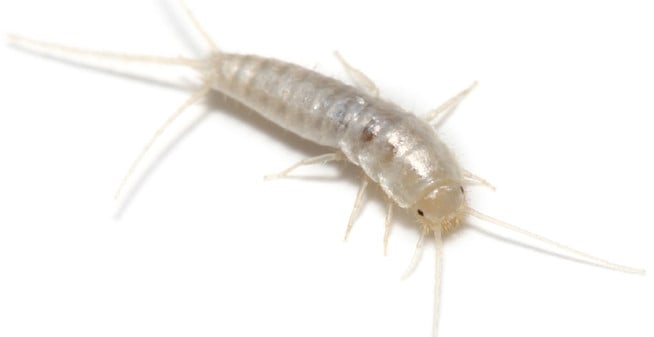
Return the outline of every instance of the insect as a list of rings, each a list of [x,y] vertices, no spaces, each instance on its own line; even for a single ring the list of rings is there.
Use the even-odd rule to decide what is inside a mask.
[[[346,231],[348,233],[366,187],[374,183],[380,185],[390,200],[386,224],[388,234],[393,207],[398,206],[415,214],[422,235],[433,235],[437,247],[441,247],[442,234],[458,225],[466,215],[470,215],[506,226],[516,231],[520,230],[479,213],[468,206],[465,200],[465,186],[468,181],[481,181],[473,175],[461,169],[446,146],[437,138],[426,122],[440,116],[456,105],[469,90],[464,91],[430,114],[423,120],[378,97],[376,86],[355,68],[344,63],[347,70],[359,84],[359,88],[351,87],[305,69],[277,61],[259,57],[228,54],[220,52],[200,26],[196,25],[214,52],[205,60],[135,56],[121,56],[127,59],[187,66],[197,70],[204,78],[205,84],[178,110],[179,114],[188,106],[199,100],[211,89],[219,90],[248,105],[280,125],[310,140],[335,148],[337,152],[306,160],[278,174],[282,177],[299,165],[335,160],[347,160],[363,169],[365,176]],[[23,38],[15,37],[14,43],[28,47],[42,47],[75,53],[86,53],[82,50],[70,49]],[[581,255],[597,263],[616,268],[620,267],[581,253]],[[162,130],[175,119],[177,114],[166,122]],[[638,270],[622,269],[626,271],[638,272]],[[437,250],[437,259],[442,254]],[[540,237],[536,238],[553,243]]]

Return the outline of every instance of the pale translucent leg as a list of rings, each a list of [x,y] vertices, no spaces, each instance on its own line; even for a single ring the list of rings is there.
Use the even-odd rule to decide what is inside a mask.
[[[463,90],[456,95],[452,97],[435,109],[427,113],[423,118],[426,122],[431,122],[440,117],[442,117],[453,111],[456,107],[476,86],[477,82],[475,81],[467,88]]]
[[[386,256],[387,254],[389,237],[392,223],[393,210],[394,206],[392,201],[388,200],[387,203],[388,204],[387,208],[387,212],[385,220],[384,242],[384,255]]]
[[[299,167],[309,165],[320,163],[326,163],[334,161],[339,161],[344,160],[343,156],[339,151],[334,153],[330,153],[317,156],[316,157],[306,158],[296,163],[284,170],[278,173],[264,176],[264,180],[269,180],[282,178],[288,176],[288,174]]]
[[[358,215],[365,193],[367,187],[369,183],[368,177],[364,173],[363,175],[361,185],[357,194],[348,222],[344,237],[346,241],[352,228],[357,215]]]
[[[423,229],[419,238],[416,244],[415,250],[408,267],[402,275],[400,279],[406,279],[412,274],[416,267],[422,255],[424,239],[427,233],[427,229]]]
[[[466,180],[466,182],[469,182],[478,184],[483,185],[493,190],[494,191],[496,191],[496,187],[486,180],[466,170],[463,170],[463,175]]]
[[[114,196],[115,200],[119,198],[127,182],[151,147],[165,130],[169,126],[189,107],[196,103],[200,100],[205,97],[210,90],[210,80],[206,80],[202,87],[190,97],[170,116],[163,123],[144,146],[138,157],[134,160],[120,184]]]
[[[374,97],[379,97],[379,90],[373,81],[362,72],[356,68],[350,65],[342,56],[338,51],[334,51],[334,55],[342,65],[348,74],[359,88],[364,90],[370,95]]]

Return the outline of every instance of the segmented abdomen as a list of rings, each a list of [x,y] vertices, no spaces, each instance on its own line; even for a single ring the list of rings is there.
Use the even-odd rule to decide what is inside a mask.
[[[429,125],[391,103],[376,97],[372,97],[353,87],[305,68],[278,60],[248,55],[221,54],[216,61],[216,77],[213,87],[253,109],[278,125],[316,143],[339,149],[353,163],[359,166],[401,207],[409,207],[431,190],[438,179],[460,179],[460,173],[448,149],[437,137]]]
[[[255,110],[271,121],[309,140],[327,146],[338,147],[338,142],[351,122],[358,119],[368,104],[369,98],[354,88],[336,80],[296,65],[273,59],[249,55],[221,54],[218,64],[218,73],[214,87],[222,92]]]

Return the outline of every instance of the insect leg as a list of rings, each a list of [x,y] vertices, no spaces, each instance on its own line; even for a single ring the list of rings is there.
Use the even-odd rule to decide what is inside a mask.
[[[334,55],[338,60],[351,78],[355,82],[356,86],[366,91],[370,95],[374,97],[379,97],[379,90],[373,81],[362,72],[356,68],[350,65],[342,56],[338,51],[334,51]]]
[[[466,181],[470,183],[479,184],[487,187],[494,191],[496,191],[496,187],[486,180],[464,169],[463,171],[463,175]]]
[[[355,200],[355,202],[349,218],[347,226],[344,237],[346,241],[352,228],[354,223],[354,221],[359,212],[363,198],[365,194],[366,189],[369,183],[369,178],[363,173],[361,184]]]
[[[384,242],[384,254],[386,257],[387,253],[388,243],[390,232],[392,222],[393,210],[393,206],[394,208],[393,202],[389,200],[390,201],[387,201],[388,206],[385,221]]]
[[[445,118],[445,117],[454,111],[458,105],[476,86],[477,82],[475,81],[468,87],[446,101],[434,110],[429,111],[426,115],[422,117],[425,121],[429,122],[433,122],[436,118],[440,119],[435,123],[438,127]]]
[[[264,176],[264,180],[270,180],[285,177],[291,172],[297,168],[301,166],[309,165],[319,163],[327,163],[333,161],[340,161],[344,160],[344,156],[339,152],[335,152],[313,157],[304,159],[296,163],[284,170],[278,173]]]
[[[424,239],[428,232],[426,228],[421,229],[421,234],[416,244],[416,246],[409,265],[403,274],[402,273],[401,279],[403,280],[407,278],[412,274],[416,267],[422,256]]]

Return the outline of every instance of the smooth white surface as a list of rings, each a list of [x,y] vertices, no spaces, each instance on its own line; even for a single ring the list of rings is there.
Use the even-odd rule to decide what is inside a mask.
[[[55,62],[2,46],[0,50],[0,336],[429,336],[431,322],[433,246],[428,243],[421,266],[407,282],[398,280],[412,253],[417,233],[411,217],[398,218],[393,229],[388,257],[382,257],[383,209],[380,196],[371,197],[346,244],[341,239],[357,187],[357,171],[336,166],[302,168],[296,178],[264,183],[262,177],[302,158],[324,152],[246,112],[225,106],[219,96],[193,109],[166,134],[135,181],[139,183],[120,216],[114,219],[113,192],[133,158],[157,126],[188,96],[194,82],[187,76],[174,88]],[[385,5],[339,1],[296,5],[287,1],[188,1],[223,50],[280,57],[343,79],[347,78],[330,53],[335,49],[377,82],[384,96],[419,114],[434,107],[476,79],[481,84],[440,131],[467,168],[499,186],[495,194],[480,188],[470,188],[471,204],[482,211],[608,259],[648,269],[651,275],[643,277],[616,273],[513,244],[469,227],[446,239],[440,336],[653,336],[651,316],[654,311],[652,197],[654,164],[651,153],[654,76],[651,9],[646,1],[597,2],[452,1],[429,4],[409,0]],[[200,55],[203,46],[173,2],[5,1],[0,4],[0,29],[78,46],[164,55]],[[169,68],[145,67],[154,76]],[[479,226],[505,236],[491,226]]]

